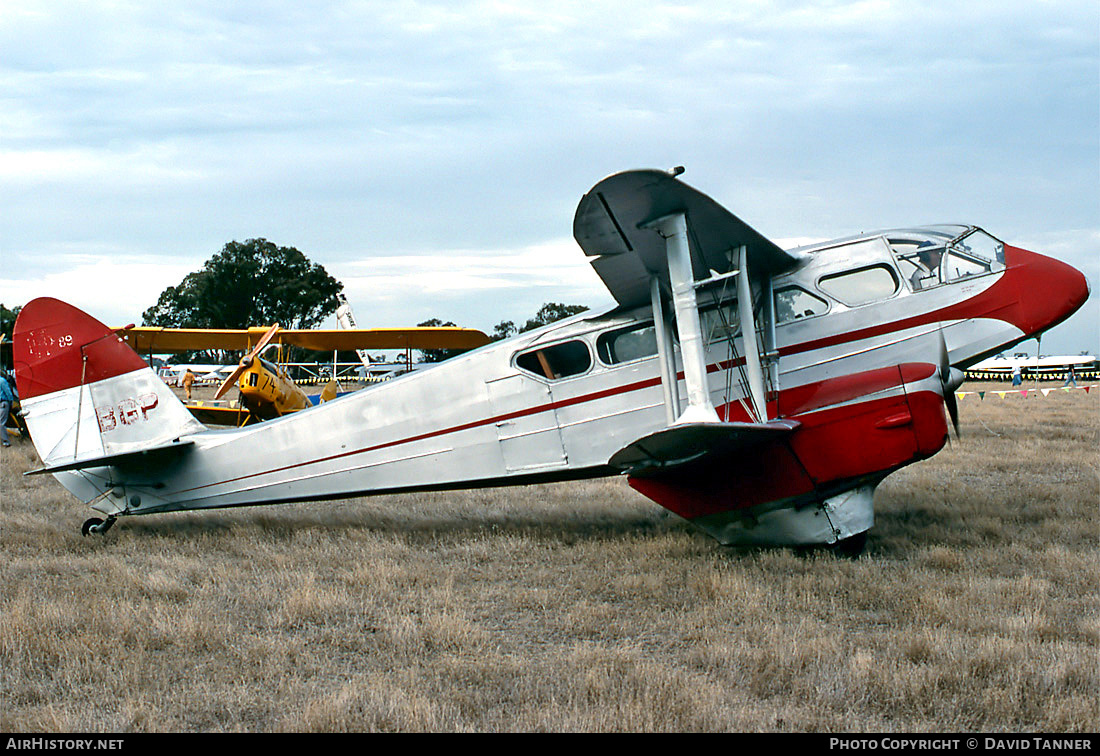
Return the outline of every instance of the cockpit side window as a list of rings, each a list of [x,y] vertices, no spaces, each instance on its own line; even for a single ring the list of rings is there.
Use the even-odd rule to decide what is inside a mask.
[[[997,270],[1003,267],[1005,261],[1004,252],[1004,244],[981,229],[975,229],[974,231],[952,242],[950,248],[963,254],[983,259],[989,262],[993,270]]]
[[[592,358],[587,345],[582,341],[574,340],[532,350],[518,355],[515,359],[516,366],[528,372],[550,380],[557,380],[586,372],[592,366]]]
[[[979,229],[951,243],[948,247],[947,259],[944,264],[944,280],[948,282],[997,271],[1004,269],[1004,245],[1000,242]]]
[[[945,281],[949,282],[973,276],[983,275],[991,271],[991,263],[980,258],[968,255],[953,250],[948,253],[944,268]]]
[[[889,243],[903,277],[908,281],[913,291],[921,291],[965,278],[998,271],[1004,269],[1004,244],[979,229],[964,229],[965,233],[954,238],[946,237],[941,233],[916,234],[902,238],[890,238]]]
[[[890,242],[902,275],[908,281],[913,292],[936,287],[942,283],[942,262],[945,251],[945,246],[929,241],[921,242]]]

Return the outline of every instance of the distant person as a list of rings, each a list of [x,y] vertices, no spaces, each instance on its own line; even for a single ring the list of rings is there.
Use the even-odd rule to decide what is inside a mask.
[[[1020,386],[1022,383],[1022,370],[1020,365],[1016,365],[1013,370],[1012,375],[1012,386]]]
[[[0,443],[4,447],[10,447],[10,441],[6,426],[12,406],[17,398],[17,394],[10,383],[6,372],[0,370]]]
[[[192,386],[197,378],[190,368],[188,368],[183,376],[182,383],[187,399],[192,399]]]
[[[1063,385],[1077,387],[1076,381],[1075,370],[1074,366],[1070,365],[1067,372],[1066,379]]]

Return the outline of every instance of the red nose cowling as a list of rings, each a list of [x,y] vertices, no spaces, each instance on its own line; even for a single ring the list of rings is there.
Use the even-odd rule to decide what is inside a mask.
[[[1058,260],[1022,249],[1005,245],[1005,260],[1008,271],[1006,276],[1015,290],[1017,297],[1017,305],[1011,319],[1028,337],[1046,330],[1065,320],[1082,306],[1089,296],[1089,286],[1083,274],[1071,266]]]

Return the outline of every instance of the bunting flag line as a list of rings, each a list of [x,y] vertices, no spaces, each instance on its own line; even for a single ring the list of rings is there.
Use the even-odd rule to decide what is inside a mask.
[[[983,401],[987,393],[992,393],[1003,399],[1010,395],[1018,395],[1025,398],[1029,396],[1037,396],[1040,392],[1045,399],[1053,392],[1069,392],[1079,390],[1089,393],[1097,384],[1079,386],[1069,386],[1033,389],[1018,389],[990,391],[986,390],[978,391],[956,391],[955,396],[961,402],[966,396],[977,395]]]

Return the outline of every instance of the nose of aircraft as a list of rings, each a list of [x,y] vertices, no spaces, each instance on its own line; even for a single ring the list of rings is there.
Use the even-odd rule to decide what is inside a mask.
[[[1029,336],[1042,332],[1065,320],[1083,305],[1090,295],[1089,285],[1082,272],[1063,262],[1037,253],[1005,245],[1005,261],[1018,293],[1017,325]]]

